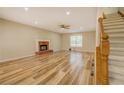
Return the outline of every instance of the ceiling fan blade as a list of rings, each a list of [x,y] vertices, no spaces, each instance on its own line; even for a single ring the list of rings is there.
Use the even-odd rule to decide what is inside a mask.
[[[69,29],[70,29],[70,25],[65,25],[63,24],[58,26],[60,26],[60,28]]]

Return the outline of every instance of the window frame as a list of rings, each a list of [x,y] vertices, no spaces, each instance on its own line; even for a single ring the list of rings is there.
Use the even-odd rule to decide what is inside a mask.
[[[83,41],[82,43],[83,39],[82,35],[71,35],[70,38],[70,47],[78,48],[79,46],[79,48],[83,46]],[[80,44],[79,42],[80,40]],[[76,39],[77,38],[79,39]],[[74,40],[72,40],[72,39],[73,39]],[[73,44],[72,42],[73,41]]]

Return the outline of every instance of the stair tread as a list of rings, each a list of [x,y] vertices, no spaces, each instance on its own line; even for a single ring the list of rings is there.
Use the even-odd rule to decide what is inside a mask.
[[[124,48],[118,48],[120,47],[114,48],[112,47],[109,49],[113,50],[124,51]]]
[[[106,18],[111,18],[116,17],[120,17],[120,15],[118,14],[114,15],[116,14],[112,15],[114,14],[110,15],[106,15]]]
[[[124,32],[123,34],[121,33],[119,34],[109,34],[109,37],[124,37]]]
[[[119,74],[124,76],[124,67],[123,66],[111,65],[113,64],[109,65],[109,71],[115,73]]]
[[[118,22],[123,22],[124,20],[123,18],[123,20],[121,19],[117,20],[113,20],[109,21],[103,21],[103,24],[106,24]]]
[[[106,16],[106,19],[109,19],[114,18],[112,19],[117,18],[122,17],[119,15],[116,15],[112,16]]]
[[[119,16],[119,14],[117,13],[112,13],[110,14],[105,15],[107,16]]]
[[[106,22],[117,21],[122,20],[123,22],[124,18],[120,17],[119,18],[115,18],[111,19],[110,18],[102,20],[104,21],[102,22]]]
[[[110,53],[108,54],[113,55],[124,56],[124,51],[122,51],[114,50],[110,49]]]
[[[118,16],[116,17],[112,17],[104,19],[104,21],[108,21],[115,20],[123,19],[124,17]]]
[[[109,59],[119,60],[123,61],[122,60],[124,61],[124,57],[123,56],[111,55],[110,54]]]
[[[112,72],[109,73],[109,78],[111,78],[124,81],[124,74],[123,74]]]
[[[110,43],[118,43],[123,44],[124,42],[124,41],[114,41],[110,40]]]
[[[124,63],[119,61],[111,60],[109,60],[109,65],[117,66],[124,67]]]
[[[112,85],[123,85],[124,83],[124,81],[122,80],[110,78],[109,84]]]
[[[114,26],[113,25],[111,26],[104,26],[104,29],[124,29],[124,24],[122,25],[123,24]]]
[[[105,30],[105,32],[110,33],[115,33],[120,32],[124,32],[124,29],[107,29],[109,30]]]
[[[124,21],[120,21],[122,22],[111,23],[105,24],[107,23],[102,24],[106,27],[109,26],[121,25],[124,25]]]
[[[122,17],[120,16],[113,16],[109,17],[106,17],[106,19],[114,19]]]

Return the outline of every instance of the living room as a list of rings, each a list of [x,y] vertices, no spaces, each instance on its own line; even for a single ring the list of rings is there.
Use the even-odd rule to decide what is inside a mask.
[[[64,58],[62,56],[69,56],[66,58],[63,59],[65,60],[70,56],[69,55],[74,57],[69,59],[75,61],[78,56],[81,63],[82,64],[86,63],[81,61],[86,61],[87,63],[87,57],[82,59],[85,55],[85,53],[88,57],[89,58],[91,54],[93,56],[95,53],[96,32],[95,31],[96,16],[97,8],[67,8],[69,7],[61,8],[39,8],[17,7],[13,8],[0,8],[0,18],[1,16],[0,23],[0,40],[1,44],[0,49],[0,57],[1,67],[3,63],[4,64],[8,65],[17,62],[16,64],[11,65],[7,67],[7,66],[1,68],[1,74],[3,74],[3,76],[1,76],[1,84],[16,84],[13,80],[13,78],[6,78],[12,74],[8,74],[13,72],[13,73],[17,74],[16,71],[18,67],[19,68],[22,69],[20,62],[21,63],[26,64],[22,61],[28,59],[25,58],[30,58],[40,56],[39,58],[43,56],[47,57],[48,55],[51,56],[55,55],[55,57],[48,60],[56,59],[54,58],[58,55],[60,59]],[[15,80],[17,83],[18,75],[17,77],[16,75]],[[30,64],[31,65],[32,60],[28,60]],[[57,82],[53,82],[52,84],[57,84]],[[84,83],[88,84],[89,80]],[[88,14],[87,11],[91,11]],[[70,70],[70,67],[66,68]],[[75,66],[76,61],[73,65]],[[27,65],[22,65],[23,66],[29,66]],[[92,60],[94,59],[92,56]],[[32,84],[31,82],[28,84]],[[27,84],[29,83],[25,83],[23,84]],[[64,83],[68,84],[67,82]],[[78,84],[77,81],[76,84]],[[51,67],[46,67],[49,68]],[[35,83],[38,84],[40,83]]]

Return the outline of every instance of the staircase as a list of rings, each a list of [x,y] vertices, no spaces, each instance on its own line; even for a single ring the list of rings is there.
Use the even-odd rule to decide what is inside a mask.
[[[109,67],[109,84],[115,85],[120,84],[124,84],[124,17],[123,17],[117,13],[113,14],[106,15],[106,19],[103,20],[104,31],[109,35],[110,47],[109,62],[108,61]]]

